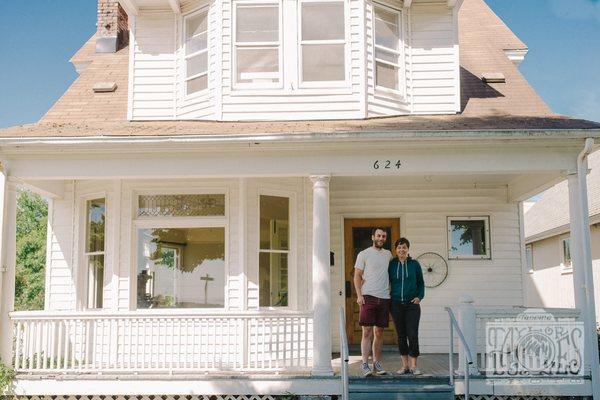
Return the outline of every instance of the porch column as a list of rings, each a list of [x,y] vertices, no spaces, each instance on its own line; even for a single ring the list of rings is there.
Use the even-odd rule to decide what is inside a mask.
[[[313,306],[313,364],[312,375],[328,376],[333,375],[331,360],[332,348],[330,323],[331,325],[331,293],[329,257],[330,251],[330,225],[329,202],[329,176],[310,176],[313,186],[312,256]]]
[[[583,260],[583,250],[581,238],[581,229],[580,196],[578,176],[577,172],[572,172],[567,175],[569,198],[570,234],[570,245],[573,283],[574,291],[575,307],[581,310],[582,318],[586,309],[585,280],[584,269],[582,264]]]
[[[10,319],[8,313],[14,310],[15,280],[16,252],[16,188],[11,184],[7,182],[7,175],[3,169],[0,173],[0,285],[0,361],[9,366],[12,366],[13,331]]]

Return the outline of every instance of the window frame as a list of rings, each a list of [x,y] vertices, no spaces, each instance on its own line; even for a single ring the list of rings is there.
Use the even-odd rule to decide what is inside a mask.
[[[259,188],[257,192],[256,199],[257,214],[256,221],[256,240],[255,245],[256,253],[255,257],[256,263],[256,277],[258,298],[257,299],[257,306],[258,310],[267,310],[274,311],[279,310],[296,309],[297,305],[297,290],[291,283],[297,281],[296,276],[296,250],[297,252],[296,219],[297,214],[296,205],[296,192],[264,188]],[[260,284],[259,280],[260,272],[260,256],[261,252],[272,253],[285,253],[285,251],[275,250],[265,250],[260,248],[260,196],[265,196],[284,197],[289,199],[289,211],[288,238],[289,248],[287,252],[288,258],[288,301],[287,306],[260,306]]]
[[[404,23],[404,14],[402,10],[380,2],[373,2],[373,8],[372,40],[373,54],[372,52],[373,68],[373,79],[375,90],[404,98],[406,95],[406,73],[405,56]],[[376,43],[376,8],[380,8],[388,12],[395,14],[397,18],[398,32],[399,37],[398,42],[398,50],[389,49]],[[377,85],[377,64],[378,62],[398,68],[398,89],[393,89]],[[377,50],[390,54],[394,54],[399,58],[399,62],[397,66],[385,60],[377,59]]]
[[[534,266],[533,243],[529,243],[525,245],[525,255],[526,265],[528,273],[532,273],[535,272]]]
[[[104,293],[107,283],[107,259],[109,261],[110,253],[107,249],[109,241],[108,238],[109,218],[109,206],[108,195],[106,191],[101,191],[97,192],[83,194],[79,196],[79,210],[77,214],[80,222],[78,227],[80,231],[78,235],[79,244],[77,247],[80,251],[80,256],[76,258],[80,261],[77,270],[80,277],[77,278],[78,286],[80,287],[79,296],[77,303],[77,308],[81,310],[101,310],[106,308]],[[105,202],[105,218],[104,241],[104,251],[87,253],[87,222],[88,215],[87,202],[103,198]],[[95,308],[89,307],[89,272],[88,257],[101,254],[104,256],[103,275],[102,308]]]
[[[231,58],[232,62],[231,75],[231,86],[233,90],[254,89],[284,89],[283,55],[284,51],[283,34],[283,10],[284,4],[283,0],[235,0],[231,3],[232,9],[231,38]],[[276,47],[272,42],[237,42],[237,14],[239,5],[250,7],[254,6],[257,7],[269,5],[277,5],[278,9],[278,39]],[[244,83],[237,82],[237,69],[238,65],[237,54],[238,47],[251,49],[274,48],[278,49],[278,69],[277,74],[279,82]]]
[[[559,242],[560,266],[561,274],[568,274],[573,272],[572,261],[572,257],[571,244],[570,240],[571,240],[570,234],[564,234],[559,236]],[[565,249],[565,241],[568,241],[569,253],[570,260],[568,264],[565,263],[565,256],[566,258]]]
[[[210,40],[209,36],[210,28],[210,22],[209,18],[210,14],[210,5],[205,5],[185,15],[181,18],[182,22],[182,41],[183,47],[182,51],[183,89],[184,97],[186,99],[204,95],[209,89],[210,67],[210,55],[209,51],[210,47]],[[204,12],[207,14],[206,19],[207,24],[206,37],[206,41],[207,45],[205,50],[198,51],[189,55],[186,55],[187,41],[188,43],[187,32],[187,20]],[[207,59],[207,67],[206,72],[199,73],[192,76],[188,76],[187,71],[187,60],[194,57],[206,53]],[[207,78],[207,87],[199,91],[192,93],[188,93],[187,85],[188,81],[204,76],[205,74]]]
[[[160,308],[160,312],[178,314],[176,313],[192,312],[200,314],[211,314],[217,312],[223,312],[229,309],[229,299],[227,293],[227,285],[230,269],[229,261],[230,229],[229,192],[228,188],[180,189],[175,188],[163,190],[156,189],[138,190],[133,190],[131,195],[132,205],[131,210],[132,214],[130,235],[131,239],[130,292],[130,309],[140,313],[155,313],[157,309],[146,309],[137,307],[137,265],[138,261],[137,252],[139,244],[138,230],[143,229],[174,229],[179,228],[183,229],[204,228],[224,228],[224,272],[225,284],[223,288],[224,298],[224,306],[220,308]],[[223,216],[168,217],[138,217],[137,213],[139,202],[139,196],[146,195],[202,195],[200,194],[225,195],[225,208]]]
[[[351,63],[349,62],[350,58],[350,30],[348,17],[350,12],[349,5],[347,0],[298,0],[296,9],[297,27],[297,40],[296,44],[297,66],[297,80],[299,89],[313,89],[317,88],[322,89],[348,87],[350,84]],[[306,41],[302,39],[302,5],[305,3],[330,3],[342,3],[344,10],[344,39],[326,40],[308,40]],[[344,80],[334,81],[303,81],[303,65],[302,48],[303,44],[321,44],[325,45],[330,44],[344,44]]]
[[[491,237],[491,219],[489,215],[478,215],[474,216],[447,216],[447,246],[448,244],[447,254],[449,260],[492,260]],[[451,255],[452,243],[452,221],[456,220],[483,221],[484,225],[486,243],[485,254],[481,255],[457,255],[453,256]]]

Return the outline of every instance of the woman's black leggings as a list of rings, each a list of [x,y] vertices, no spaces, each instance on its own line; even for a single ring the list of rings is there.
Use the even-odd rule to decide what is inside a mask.
[[[418,357],[420,353],[419,351],[418,336],[418,330],[421,312],[420,305],[411,303],[405,304],[399,301],[392,300],[391,305],[391,313],[395,327],[397,332],[399,351],[401,355],[408,355],[412,357]]]

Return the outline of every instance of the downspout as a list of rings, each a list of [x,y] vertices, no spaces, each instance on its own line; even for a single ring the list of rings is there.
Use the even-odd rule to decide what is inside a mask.
[[[600,399],[600,368],[598,346],[596,328],[596,318],[594,294],[594,288],[592,268],[591,245],[587,185],[587,176],[588,170],[587,159],[592,150],[594,143],[594,138],[587,138],[585,142],[584,148],[578,156],[577,161],[578,180],[579,180],[581,224],[582,264],[584,271],[584,286],[586,305],[583,316],[585,333],[586,352],[590,359],[589,363],[591,370],[593,398]]]

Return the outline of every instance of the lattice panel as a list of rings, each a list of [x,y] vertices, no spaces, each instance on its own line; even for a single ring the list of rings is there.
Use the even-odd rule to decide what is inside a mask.
[[[137,396],[109,395],[104,395],[100,396],[96,395],[70,396],[18,396],[19,400],[318,400],[336,400],[337,396],[299,396],[291,395],[141,395]]]
[[[518,396],[510,395],[512,396],[492,395],[470,395],[468,400],[582,400],[588,397],[576,396]],[[461,395],[456,395],[455,398],[457,400],[463,400],[465,396]]]

